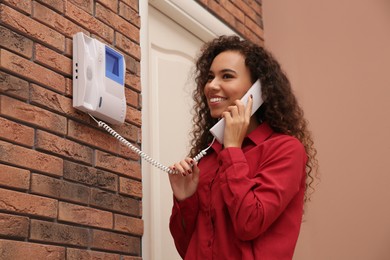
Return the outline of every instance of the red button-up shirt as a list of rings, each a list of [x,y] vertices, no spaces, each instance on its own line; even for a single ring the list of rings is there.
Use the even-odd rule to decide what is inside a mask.
[[[241,148],[224,148],[216,141],[205,157],[199,161],[200,179],[196,193],[188,199],[178,202],[175,198],[170,221],[170,230],[179,254],[185,259],[236,259],[277,260],[292,259],[301,224],[305,186],[305,166],[307,159],[304,147],[296,138],[275,132],[264,122],[247,136]]]

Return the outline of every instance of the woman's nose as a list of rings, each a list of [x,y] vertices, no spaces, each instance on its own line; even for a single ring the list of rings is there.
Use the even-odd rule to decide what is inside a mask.
[[[213,78],[209,83],[209,87],[212,89],[218,89],[220,85],[219,80],[217,78]]]

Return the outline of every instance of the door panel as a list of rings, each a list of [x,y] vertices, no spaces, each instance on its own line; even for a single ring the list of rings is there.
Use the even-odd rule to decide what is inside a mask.
[[[154,8],[149,5],[149,83],[148,87],[149,95],[149,124],[152,141],[150,141],[151,154],[153,158],[167,166],[184,158],[189,150],[188,144],[192,118],[190,111],[193,104],[191,94],[194,85],[194,81],[191,76],[195,56],[203,42],[195,36]],[[150,183],[150,208],[151,212],[150,223],[152,259],[180,259],[174,246],[173,240],[169,232],[168,224],[172,205],[172,194],[167,173],[151,167],[147,173]]]

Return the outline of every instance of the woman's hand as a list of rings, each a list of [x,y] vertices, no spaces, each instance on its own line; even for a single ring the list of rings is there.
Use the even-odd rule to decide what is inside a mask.
[[[253,102],[253,98],[250,96],[248,99],[248,102],[246,108],[241,100],[236,100],[234,106],[229,106],[225,112],[223,112],[222,117],[225,118],[224,141],[224,148],[231,147],[241,147],[243,141],[247,133],[249,124],[250,122],[252,106]]]
[[[181,201],[192,196],[196,191],[199,181],[199,169],[196,162],[192,158],[187,158],[169,167],[172,170],[178,172],[175,174],[169,174],[169,179],[173,193],[175,197],[178,201]]]

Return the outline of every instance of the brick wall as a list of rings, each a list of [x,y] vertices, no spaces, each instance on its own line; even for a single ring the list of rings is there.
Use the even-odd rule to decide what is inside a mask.
[[[140,23],[138,0],[38,0],[34,1],[4,0],[0,2],[0,242],[0,259],[141,259],[141,238],[143,234],[143,227],[141,202],[142,194],[140,158],[100,129],[83,113],[72,108],[72,35],[80,31],[113,46],[125,55],[127,67],[126,78],[127,115],[125,125],[116,129],[126,138],[139,146],[141,137],[140,76]]]
[[[1,0],[0,5],[0,259],[142,259],[141,240],[143,233],[142,208],[142,190],[140,158],[98,127],[86,114],[72,108],[72,35],[81,31],[120,50],[126,57],[126,86],[127,112],[125,124],[115,128],[119,133],[137,146],[141,146],[140,22],[138,0]],[[234,1],[196,0],[247,39],[262,42],[261,2],[252,0]]]
[[[202,5],[208,10],[220,19],[240,35],[245,38],[249,39],[254,42],[259,44],[263,44],[263,30],[262,7],[262,0],[194,0]]]

